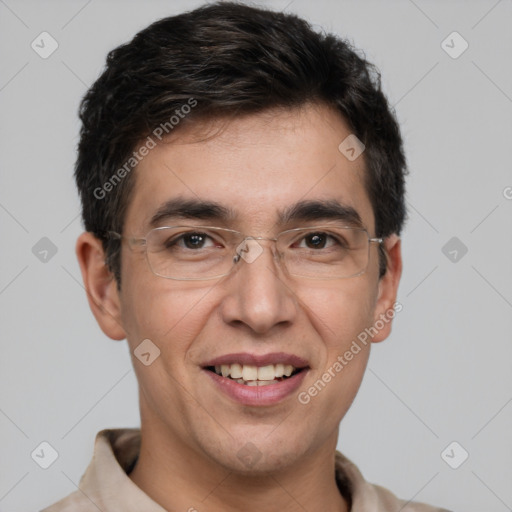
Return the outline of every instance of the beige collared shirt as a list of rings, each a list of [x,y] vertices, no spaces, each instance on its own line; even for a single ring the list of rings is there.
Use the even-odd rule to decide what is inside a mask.
[[[78,490],[40,512],[166,512],[164,508],[155,502],[131,481],[127,474],[133,467],[140,449],[140,429],[106,429],[99,432],[96,437],[93,458],[81,479]],[[397,498],[389,491],[379,486],[366,482],[357,467],[339,452],[336,452],[336,478],[341,494],[352,502],[351,512],[450,512],[446,510],[415,502],[406,502]]]

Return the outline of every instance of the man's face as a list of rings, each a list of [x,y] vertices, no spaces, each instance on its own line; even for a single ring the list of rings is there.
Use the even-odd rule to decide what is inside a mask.
[[[345,279],[319,280],[286,276],[272,255],[271,242],[261,242],[264,252],[251,263],[241,260],[229,276],[207,281],[182,281],[158,277],[151,272],[141,248],[131,249],[123,243],[120,298],[120,321],[127,336],[140,388],[142,427],[149,427],[196,457],[212,460],[231,470],[246,471],[248,459],[254,471],[281,468],[321,450],[331,454],[336,445],[338,425],[357,393],[369,355],[369,343],[306,404],[299,401],[298,394],[309,389],[350,347],[355,338],[391,305],[379,299],[382,291],[378,276],[377,245],[371,244],[368,270],[360,276]],[[228,219],[169,216],[159,219],[157,226],[186,224],[217,226],[233,229],[254,236],[272,237],[287,229],[337,222],[323,217],[279,223],[278,214],[303,201],[335,201],[356,211],[370,236],[375,236],[372,208],[364,186],[364,158],[349,161],[337,148],[350,132],[339,116],[327,107],[309,107],[298,110],[244,117],[225,124],[214,125],[209,138],[190,129],[179,132],[168,143],[159,145],[137,166],[135,185],[125,219],[125,236],[142,237],[153,227],[149,221],[166,202],[175,199],[217,203],[234,214]],[[248,387],[215,375],[208,367],[221,358],[227,363],[260,362],[257,366],[294,361],[301,370],[296,376],[265,387]],[[159,358],[146,367],[132,353],[145,338],[151,340],[161,351]]]

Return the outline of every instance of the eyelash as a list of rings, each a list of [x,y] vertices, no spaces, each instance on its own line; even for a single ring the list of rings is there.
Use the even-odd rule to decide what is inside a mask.
[[[215,243],[215,239],[210,235],[204,232],[192,232],[184,233],[178,236],[174,237],[174,239],[166,241],[165,246],[167,248],[178,246],[181,241],[184,245],[187,237],[191,237],[196,236],[208,239]],[[317,236],[323,237],[331,240],[335,243],[343,247],[347,247],[346,241],[340,240],[333,235],[325,231],[313,231],[306,234],[296,241],[295,240],[294,244],[305,242],[308,237]]]

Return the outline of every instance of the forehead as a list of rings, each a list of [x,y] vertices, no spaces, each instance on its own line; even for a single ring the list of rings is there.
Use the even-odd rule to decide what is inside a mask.
[[[315,210],[319,220],[329,218],[328,209],[346,213],[347,222],[359,223],[372,232],[374,224],[373,213],[364,185],[365,165],[363,155],[351,162],[338,147],[352,132],[337,113],[327,107],[310,105],[300,109],[267,112],[226,121],[218,120],[208,124],[190,125],[150,150],[133,171],[135,182],[127,210],[124,231],[143,234],[157,224],[163,225],[179,219],[207,219],[232,228],[252,231],[294,227],[289,224],[306,220],[314,222]]]

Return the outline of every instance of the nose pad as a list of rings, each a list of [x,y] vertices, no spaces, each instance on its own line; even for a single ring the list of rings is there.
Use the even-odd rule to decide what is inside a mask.
[[[275,243],[275,239],[251,237],[247,237],[237,246],[236,250],[236,254],[233,259],[234,263],[238,263],[242,259],[249,263],[253,263],[264,251],[264,247],[257,240],[267,240]],[[270,248],[274,260],[276,256],[276,250],[273,243],[272,245],[271,243]]]
[[[236,249],[236,254],[234,258],[235,263],[239,262],[241,258],[242,259],[249,263],[253,262],[262,254],[264,250],[262,246],[257,242],[255,238],[249,237],[241,242]]]

